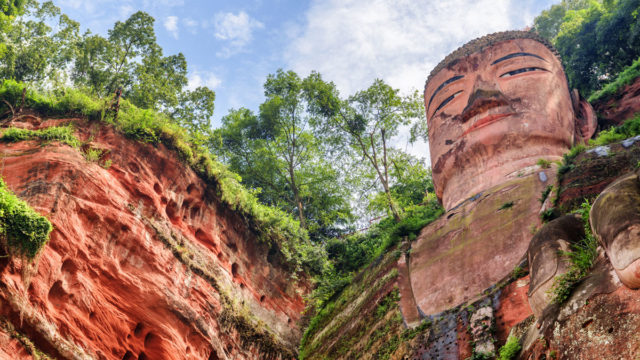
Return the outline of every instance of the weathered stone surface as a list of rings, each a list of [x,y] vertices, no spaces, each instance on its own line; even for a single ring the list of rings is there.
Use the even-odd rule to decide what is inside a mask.
[[[500,293],[495,311],[495,338],[498,344],[504,344],[507,340],[508,336],[514,327],[532,316],[532,311],[528,301],[527,293],[530,285],[529,280],[529,275],[512,282],[505,286]]]
[[[640,288],[640,183],[637,173],[629,173],[619,178],[606,188],[596,199],[592,206],[590,214],[590,221],[594,234],[605,250],[622,283],[631,288]]]
[[[474,351],[479,354],[483,354],[489,356],[495,354],[496,349],[494,344],[494,340],[489,330],[487,329],[491,328],[494,322],[494,317],[493,308],[490,306],[485,306],[474,312],[469,321],[470,323],[470,329],[475,346]]]
[[[585,152],[581,153],[572,161],[567,170],[561,177],[559,185],[560,189],[557,201],[558,207],[564,211],[570,211],[578,208],[585,199],[592,200],[621,175],[635,170],[640,158],[640,142],[635,141],[628,146],[623,146],[622,142],[609,145],[610,150],[608,156],[600,156],[593,152],[589,153]]]
[[[527,251],[531,272],[531,284],[529,288],[529,303],[536,317],[540,317],[552,299],[550,293],[555,277],[566,273],[571,265],[567,256],[563,256],[561,252],[567,252],[571,250],[571,245],[575,244],[584,238],[584,224],[578,215],[566,215],[544,225],[536,234],[531,241]]]
[[[502,184],[469,199],[459,206],[449,211],[438,220],[424,228],[412,247],[410,261],[411,288],[417,305],[423,315],[435,314],[476,298],[485,290],[509,274],[525,255],[527,247],[532,236],[532,227],[539,225],[538,213],[541,205],[537,198],[548,184],[541,182],[538,174],[541,170],[535,165],[520,177],[516,176]],[[543,169],[549,178],[555,178],[555,169]]]
[[[619,90],[617,95],[607,99],[595,102],[593,106],[598,114],[599,122],[605,127],[621,125],[625,120],[630,118],[640,111],[640,78],[636,78],[632,83],[623,87]]]
[[[590,105],[576,94],[572,98],[560,60],[546,45],[532,39],[525,38],[499,42],[453,62],[432,76],[426,85],[424,97],[429,129],[429,142],[433,177],[436,193],[447,211],[470,196],[502,183],[507,175],[535,164],[539,159],[558,160],[575,143],[589,139],[596,129],[596,119]]]
[[[578,309],[570,316],[556,323],[538,336],[531,346],[525,348],[518,359],[539,359],[543,356],[547,358],[587,360],[596,359],[637,359],[640,354],[640,338],[638,334],[640,330],[640,295],[637,290],[631,290],[623,286],[611,293],[598,295],[589,299],[588,303]],[[536,325],[532,324],[531,331],[535,332]]]
[[[267,257],[268,247],[260,243],[241,217],[218,202],[214,189],[208,186],[189,168],[181,164],[169,150],[127,140],[109,128],[97,127],[78,119],[72,119],[79,125],[77,135],[91,146],[106,150],[105,158],[113,161],[109,169],[87,161],[79,150],[55,142],[45,145],[32,141],[0,145],[3,156],[2,176],[13,191],[50,219],[55,227],[35,267],[15,259],[0,258],[0,314],[32,339],[40,349],[58,358],[113,359],[247,359],[293,356],[301,332],[296,325],[304,307],[302,296],[308,289],[304,282],[291,281],[289,272],[273,258]],[[49,120],[38,126],[50,126],[67,120]]]

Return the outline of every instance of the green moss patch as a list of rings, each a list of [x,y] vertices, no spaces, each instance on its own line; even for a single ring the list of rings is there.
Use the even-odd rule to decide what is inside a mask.
[[[0,178],[0,235],[6,243],[9,254],[23,256],[32,260],[48,241],[52,226],[48,219],[35,211],[25,202],[14,195],[4,182]]]
[[[34,130],[15,128],[8,128],[3,131],[0,136],[0,140],[6,142],[17,142],[29,140],[54,141],[58,141],[73,147],[79,147],[80,141],[75,137],[73,126],[68,125],[66,126],[54,126],[38,130]]]

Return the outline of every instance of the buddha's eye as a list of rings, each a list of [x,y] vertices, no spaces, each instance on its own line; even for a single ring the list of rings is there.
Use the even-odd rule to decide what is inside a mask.
[[[500,75],[501,78],[506,77],[514,76],[514,75],[526,72],[535,71],[546,71],[546,70],[541,68],[535,67],[528,67],[526,68],[522,68],[504,73],[505,74]]]
[[[456,97],[463,91],[461,90],[453,94],[441,102],[434,112],[434,114],[436,113],[442,108]]]

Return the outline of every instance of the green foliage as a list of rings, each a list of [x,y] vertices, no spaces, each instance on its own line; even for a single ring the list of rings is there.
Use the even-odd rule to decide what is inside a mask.
[[[503,210],[508,209],[512,207],[513,207],[514,203],[513,201],[509,201],[502,204],[499,208],[499,210]]]
[[[363,234],[355,234],[341,238],[335,238],[327,240],[326,249],[329,264],[320,275],[316,277],[316,287],[312,294],[313,303],[320,308],[330,299],[349,285],[355,273],[388,251],[388,249],[398,244],[401,239],[406,238],[410,240],[414,240],[421,229],[442,215],[444,211],[435,198],[423,205],[416,205],[406,209],[400,222],[396,222],[393,217],[389,216],[370,228],[368,232]]]
[[[20,15],[24,10],[24,6],[27,0],[0,0],[0,12],[7,16],[13,16]]]
[[[518,265],[512,270],[511,277],[512,279],[516,280],[522,277],[527,274],[527,271],[522,267]]]
[[[314,82],[310,82],[309,77],[302,79],[293,71],[279,71],[269,76],[264,84],[266,100],[260,107],[260,112],[257,116],[247,109],[233,110],[222,119],[222,127],[215,130],[212,143],[213,151],[242,177],[244,183],[256,193],[259,199],[268,204],[274,205],[295,216],[308,231],[314,241],[338,235],[346,229],[353,218],[349,201],[348,187],[344,183],[336,165],[340,163],[336,149],[325,142],[322,134],[313,134],[312,123],[316,120],[310,112],[312,92],[318,92],[325,83],[319,78],[314,78]]]
[[[583,144],[578,144],[571,148],[569,152],[568,153],[563,155],[563,159],[565,164],[569,163],[575,159],[578,155],[586,150],[586,146]]]
[[[578,283],[587,275],[597,256],[597,241],[592,233],[589,221],[589,213],[591,205],[587,200],[581,204],[579,211],[584,224],[585,238],[578,243],[572,245],[572,251],[560,252],[570,260],[571,264],[568,270],[565,274],[556,277],[550,292],[553,297],[553,302],[560,304],[567,300]]]
[[[73,147],[79,146],[80,142],[75,136],[73,126],[69,125],[65,126],[54,126],[38,130],[32,130],[16,128],[8,128],[3,131],[0,136],[0,140],[7,142],[16,142],[28,140],[36,140],[36,139],[49,142],[50,141],[58,141]]]
[[[518,338],[512,335],[510,335],[507,340],[507,341],[499,350],[499,355],[498,360],[510,360],[515,359],[517,355],[520,351],[522,347],[520,343]]]
[[[52,230],[52,226],[48,219],[34,211],[27,203],[15,196],[0,178],[0,237],[7,247],[8,252],[13,255],[22,256],[32,260],[44,246],[49,239],[49,235]]]
[[[640,112],[632,118],[624,122],[622,125],[605,130],[601,131],[596,139],[592,140],[590,144],[597,145],[604,145],[622,140],[639,135],[640,135]]]
[[[0,15],[0,70],[0,78],[26,82],[41,89],[59,89],[71,83],[77,88],[73,95],[88,94],[103,98],[111,97],[118,88],[124,97],[139,108],[161,111],[189,131],[193,143],[203,147],[208,142],[210,134],[210,119],[213,113],[215,93],[204,86],[193,90],[187,89],[187,63],[183,54],[164,56],[162,49],[157,43],[154,28],[154,18],[141,11],[136,12],[123,22],[116,22],[106,38],[88,31],[80,35],[80,25],[65,15],[52,2],[14,1],[3,4],[3,10],[11,14],[11,22],[6,21],[8,15]],[[15,11],[16,5],[25,5],[22,11]],[[87,100],[70,98],[69,100]],[[57,22],[56,26],[49,25]]]
[[[102,120],[112,124],[126,135],[134,139],[155,144],[162,143],[170,149],[175,151],[183,161],[192,167],[197,174],[218,191],[218,195],[224,204],[244,215],[248,225],[255,231],[261,241],[278,249],[284,260],[295,269],[305,268],[312,273],[321,272],[324,265],[324,256],[321,250],[309,243],[307,234],[296,221],[281,210],[260,203],[254,194],[243,187],[238,176],[216,161],[203,148],[194,146],[187,132],[165,114],[146,109],[140,109],[123,99],[117,119],[110,114],[104,117],[106,102],[80,94],[79,90],[67,89],[63,91],[39,92],[30,89],[26,93],[26,106],[50,116],[65,115],[72,113],[81,113],[92,119]],[[49,141],[56,140],[75,146],[80,144],[73,135],[73,128],[69,126],[55,127],[23,133],[28,130],[12,129],[7,138],[6,131],[1,139],[15,141],[15,139],[36,138]],[[11,80],[0,81],[0,98],[15,102],[20,100],[25,85]]]
[[[548,185],[543,191],[539,200],[540,203],[544,203],[553,189],[553,185]]]
[[[589,95],[617,76],[620,72],[633,63],[640,55],[640,25],[637,20],[637,16],[640,5],[637,0],[597,1],[580,1],[579,6],[565,8],[564,12],[556,9],[553,14],[542,12],[540,19],[547,18],[553,24],[548,28],[557,29],[557,36],[551,39],[561,55],[571,87],[576,88],[584,95]],[[550,30],[548,34],[552,34],[555,30]],[[562,23],[558,24],[561,15]]]
[[[549,208],[541,213],[540,216],[540,217],[543,222],[547,222],[552,220],[556,218],[556,209],[554,208]]]
[[[89,148],[84,152],[84,156],[87,161],[92,162],[99,162],[103,152],[99,149],[95,149]]]
[[[607,84],[601,89],[595,92],[589,97],[588,101],[592,103],[598,101],[606,100],[618,94],[619,91],[625,86],[631,84],[634,80],[640,76],[640,58],[637,58],[631,65],[626,68],[612,81]]]
[[[540,166],[542,168],[549,168],[551,164],[551,161],[544,159],[541,158],[540,160],[539,158],[536,164]]]
[[[401,96],[398,90],[393,88],[380,79],[376,79],[369,88],[357,92],[346,100],[340,99],[338,92],[332,83],[325,83],[320,87],[322,91],[314,93],[320,100],[313,102],[311,109],[319,118],[315,123],[317,132],[328,134],[335,139],[336,143],[346,144],[366,162],[369,171],[373,172],[377,187],[381,190],[386,198],[386,206],[396,221],[400,220],[401,209],[398,208],[397,199],[393,198],[391,188],[393,181],[390,177],[393,164],[390,142],[398,133],[400,126],[409,125],[412,120],[421,119],[424,113],[422,99],[416,92],[408,96]],[[309,81],[316,82],[321,80],[318,74],[312,74]]]

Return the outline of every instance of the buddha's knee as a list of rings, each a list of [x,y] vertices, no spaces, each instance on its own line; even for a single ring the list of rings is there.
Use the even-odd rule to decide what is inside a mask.
[[[560,252],[571,251],[571,245],[581,240],[584,236],[584,228],[583,223],[578,215],[565,215],[546,224],[538,231],[529,244],[528,253],[528,258],[530,270],[530,285],[528,295],[528,300],[532,310],[536,317],[540,317],[553,298],[551,292],[555,277],[566,273],[570,266],[569,259]]]
[[[611,184],[597,197],[592,206],[590,214],[590,222],[595,236],[605,250],[609,259],[622,283],[628,287],[634,289],[640,287],[640,184],[637,173],[631,173],[623,176]]]

